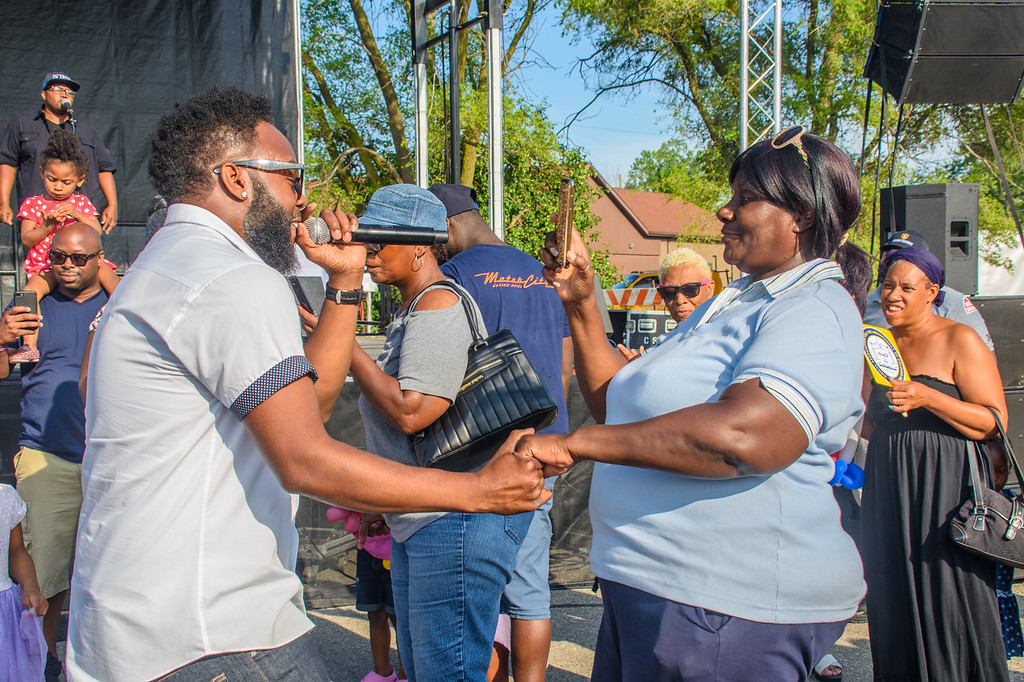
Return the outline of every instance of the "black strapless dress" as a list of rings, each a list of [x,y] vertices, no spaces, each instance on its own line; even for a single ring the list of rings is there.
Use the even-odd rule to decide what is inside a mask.
[[[948,538],[948,523],[967,496],[969,488],[965,455],[974,445],[952,427],[924,408],[913,410],[905,418],[889,409],[884,387],[875,386],[866,410],[875,428],[868,447],[862,505],[862,555],[867,585],[868,620],[875,681],[902,681],[997,682],[1008,679],[997,598],[994,589],[996,564],[958,549]],[[956,385],[918,375],[912,379],[960,399]]]

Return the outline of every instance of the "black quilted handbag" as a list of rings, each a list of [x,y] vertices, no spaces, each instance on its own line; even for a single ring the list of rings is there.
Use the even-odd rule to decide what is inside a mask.
[[[963,504],[950,523],[949,538],[966,551],[1018,568],[1024,568],[1024,532],[1020,532],[1024,524],[1024,505],[1019,497],[1011,500],[982,483],[978,464],[987,465],[988,461],[979,444],[975,442],[972,453],[969,443],[967,456],[971,482],[971,495]],[[1024,480],[998,413],[989,408],[995,419],[1003,444],[1008,464],[1017,477],[1019,486]]]
[[[467,369],[463,383],[453,403],[435,422],[412,438],[418,463],[423,466],[463,472],[476,470],[489,461],[513,430],[527,428],[542,429],[553,423],[557,415],[557,407],[544,382],[530,363],[513,334],[506,328],[484,339],[469,303],[460,291],[446,282],[439,282],[459,295],[468,318],[474,340],[470,348]]]

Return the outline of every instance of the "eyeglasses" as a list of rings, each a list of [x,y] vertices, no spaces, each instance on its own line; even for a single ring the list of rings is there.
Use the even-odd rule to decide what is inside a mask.
[[[236,166],[250,168],[266,172],[284,174],[292,180],[293,189],[298,196],[302,196],[304,187],[304,164],[273,160],[251,159],[228,162]],[[214,173],[219,175],[223,164],[213,169]],[[288,171],[298,171],[297,175]]]
[[[782,149],[789,145],[795,145],[807,167],[810,171],[811,166],[807,155],[802,144],[801,138],[808,130],[805,126],[797,125],[788,128],[780,132],[777,136],[772,139],[771,144],[774,149]]]
[[[62,87],[50,86],[48,90],[55,93],[67,95],[72,97],[75,95],[75,91],[71,90],[72,89]]]
[[[365,248],[369,251],[373,253],[378,253],[384,248],[385,244],[371,243],[364,243]]]
[[[67,254],[58,250],[52,249],[48,251],[48,258],[53,265],[62,265],[70,258],[73,264],[78,267],[85,266],[88,261],[94,257],[98,257],[99,251],[89,254],[82,254],[78,253],[72,254]]]
[[[706,279],[699,282],[688,283],[677,286],[661,285],[656,288],[663,301],[669,301],[674,299],[678,293],[682,293],[684,297],[691,299],[696,298],[700,293],[702,287],[710,283],[710,280]]]

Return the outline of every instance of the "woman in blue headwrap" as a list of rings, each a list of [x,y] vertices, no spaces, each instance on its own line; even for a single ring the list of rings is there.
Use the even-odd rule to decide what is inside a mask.
[[[892,387],[874,386],[867,400],[869,442],[862,507],[863,538],[861,547],[868,590],[868,618],[875,680],[1008,680],[995,587],[995,563],[958,549],[948,538],[948,523],[969,493],[967,455],[974,456],[973,440],[983,440],[997,434],[991,407],[1006,421],[1006,404],[995,359],[974,329],[933,314],[945,275],[937,258],[926,250],[911,248],[891,251],[883,262],[882,308],[911,380],[893,382]]]

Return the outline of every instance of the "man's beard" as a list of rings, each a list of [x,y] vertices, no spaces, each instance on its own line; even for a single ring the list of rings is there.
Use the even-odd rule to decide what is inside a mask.
[[[281,204],[277,203],[271,196],[263,180],[253,174],[252,179],[252,201],[250,207],[243,220],[243,233],[250,246],[265,263],[282,273],[287,273],[295,269],[298,264],[292,240],[291,221],[292,217]]]

